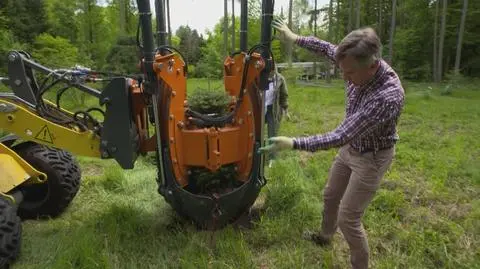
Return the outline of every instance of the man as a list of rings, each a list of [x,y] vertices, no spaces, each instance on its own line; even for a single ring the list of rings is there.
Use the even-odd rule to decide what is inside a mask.
[[[336,46],[313,37],[301,37],[290,31],[283,21],[275,19],[272,24],[279,34],[279,38],[285,42],[293,43],[326,57],[338,65],[343,72],[343,78],[347,81],[346,92],[347,99],[346,108],[346,116],[342,123],[333,131],[323,134],[306,137],[274,137],[268,140],[271,144],[260,149],[260,153],[289,149],[314,151],[330,149],[336,147],[340,148],[331,168],[324,192],[324,208],[321,228],[320,232],[307,234],[309,239],[320,245],[329,245],[338,225],[349,245],[352,268],[368,268],[369,251],[366,234],[361,223],[364,212],[377,190],[385,172],[390,167],[395,151],[395,144],[398,139],[396,125],[404,104],[404,91],[398,76],[388,64],[378,57],[381,46],[379,39],[372,28],[365,28],[352,31]]]
[[[291,118],[288,112],[288,89],[284,77],[278,72],[277,67],[270,73],[268,88],[269,87],[265,93],[265,122],[267,125],[267,134],[269,138],[276,136],[278,132],[280,125],[280,121],[284,115],[287,119]],[[276,157],[276,152],[269,152],[269,163],[268,167],[271,168]]]

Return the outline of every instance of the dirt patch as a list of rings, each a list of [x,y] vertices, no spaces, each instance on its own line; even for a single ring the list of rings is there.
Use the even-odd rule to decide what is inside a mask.
[[[403,186],[397,181],[386,179],[385,179],[381,182],[381,186],[380,187],[387,190],[393,191],[399,188],[403,188]]]
[[[300,151],[298,155],[299,155],[300,163],[301,166],[303,167],[307,166],[308,161],[314,156],[309,152],[304,151]]]
[[[263,196],[259,196],[252,207],[244,213],[233,223],[233,227],[237,229],[252,229],[254,228],[256,223],[260,220],[261,216],[265,213],[265,197]]]
[[[464,218],[471,212],[472,206],[471,204],[449,204],[445,205],[439,204],[435,204],[433,208],[437,214],[445,216],[452,220],[462,219]]]
[[[102,166],[93,164],[90,164],[82,166],[82,176],[84,177],[99,176],[103,174],[104,173],[104,169]]]

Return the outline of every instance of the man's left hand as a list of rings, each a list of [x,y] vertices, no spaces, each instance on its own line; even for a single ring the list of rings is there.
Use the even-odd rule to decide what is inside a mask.
[[[258,149],[258,153],[262,154],[264,153],[271,152],[275,152],[288,149],[293,149],[293,138],[282,136],[278,136],[280,137],[272,137],[267,140],[268,141],[268,145]]]

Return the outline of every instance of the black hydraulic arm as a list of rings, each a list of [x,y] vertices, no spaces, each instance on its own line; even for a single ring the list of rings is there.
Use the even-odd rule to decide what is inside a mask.
[[[265,67],[262,71],[260,75],[260,89],[265,92],[268,88],[268,78],[271,71],[273,67],[273,61],[271,51],[271,37],[272,33],[271,26],[271,22],[273,18],[274,4],[274,0],[262,0],[262,14],[261,37],[261,42],[262,48],[261,55],[265,62]],[[264,127],[264,121],[265,107],[264,96],[262,93],[261,98],[261,126]],[[261,162],[259,174],[263,177],[264,173],[264,166],[265,158],[263,154],[261,157]],[[260,137],[264,138],[264,128],[262,128]],[[265,142],[263,140],[259,143],[263,146]]]
[[[157,39],[157,46],[159,47],[163,46],[167,44],[167,35],[165,19],[165,4],[164,0],[158,0],[156,1],[155,2],[155,7],[157,26],[157,31],[156,35]]]
[[[80,83],[76,83],[71,80],[60,70],[52,70],[42,65],[31,60],[24,54],[17,51],[12,51],[7,55],[8,67],[8,75],[9,77],[8,82],[15,95],[25,101],[35,106],[38,102],[37,98],[38,94],[41,90],[35,78],[34,73],[35,71],[39,71],[52,77],[63,81],[69,83],[72,87],[76,87],[80,90],[96,97],[100,97],[100,91]]]
[[[262,56],[266,61],[266,65],[264,70],[262,72],[260,85],[262,90],[267,88],[268,82],[268,75],[273,67],[273,63],[270,59],[271,53],[270,54],[271,46],[271,40],[272,32],[271,23],[273,18],[274,4],[274,0],[262,0],[262,9],[261,42],[262,46],[263,44]]]
[[[241,0],[241,12],[240,33],[240,50],[243,52],[247,52],[248,40],[247,36],[248,26],[248,0]]]
[[[153,67],[155,52],[153,37],[151,13],[150,5],[148,0],[137,0],[142,33],[142,55],[143,59],[142,68],[146,76],[144,82],[145,91],[148,93],[156,93],[157,89],[155,81],[156,79]],[[163,0],[156,0],[157,2]]]
[[[146,76],[143,85],[145,92],[151,94],[151,98],[152,102],[156,136],[157,147],[156,151],[157,159],[158,177],[161,185],[165,185],[165,179],[163,163],[163,148],[160,129],[159,108],[160,98],[161,94],[159,84],[156,78],[156,75],[153,68],[155,53],[152,28],[151,16],[151,12],[149,0],[137,0],[138,7],[142,32],[142,41],[143,39],[142,54],[143,58],[142,67]],[[165,20],[163,4],[163,0],[156,0],[156,6],[160,7],[157,11],[157,17],[163,18],[163,22],[159,24],[162,25],[165,30]],[[163,36],[163,41],[165,44],[165,36]]]

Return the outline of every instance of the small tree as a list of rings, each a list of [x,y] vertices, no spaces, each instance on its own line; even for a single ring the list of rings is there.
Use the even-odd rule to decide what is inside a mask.
[[[207,194],[228,192],[241,185],[241,182],[237,180],[237,172],[234,163],[220,167],[217,171],[213,172],[205,168],[195,167],[190,167],[189,184],[187,190],[193,193],[200,194]],[[204,114],[214,114],[218,117],[224,115],[229,112],[229,105],[231,102],[231,97],[225,92],[221,90],[210,90],[198,88],[189,96],[188,100],[189,108],[197,112]]]

